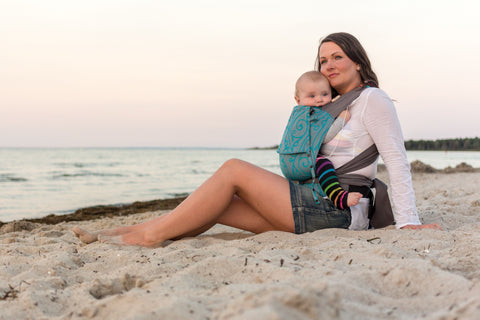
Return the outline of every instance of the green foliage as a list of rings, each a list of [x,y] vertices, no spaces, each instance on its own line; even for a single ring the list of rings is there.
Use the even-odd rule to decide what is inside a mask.
[[[431,140],[411,140],[405,141],[405,146],[407,150],[430,150],[461,151],[480,151],[480,138],[477,137],[473,138],[461,138],[453,139]]]

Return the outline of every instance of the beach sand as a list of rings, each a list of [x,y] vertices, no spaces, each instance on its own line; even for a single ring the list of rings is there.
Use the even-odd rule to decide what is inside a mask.
[[[391,228],[358,232],[332,229],[299,235],[280,232],[270,232],[257,235],[224,226],[216,226],[201,236],[168,243],[157,249],[122,247],[99,243],[84,245],[72,234],[71,227],[78,225],[90,231],[141,222],[166,212],[158,211],[79,222],[64,222],[54,225],[40,224],[26,221],[6,224],[0,228],[0,319],[446,319],[478,319],[480,315],[480,192],[480,172],[467,173],[414,173],[413,177],[420,219],[425,223],[438,222],[445,230],[398,230]]]

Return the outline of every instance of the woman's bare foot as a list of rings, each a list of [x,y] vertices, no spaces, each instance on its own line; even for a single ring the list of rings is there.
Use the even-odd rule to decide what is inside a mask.
[[[78,227],[74,227],[72,230],[76,237],[78,237],[83,243],[88,244],[98,241],[98,233],[90,232],[87,231]]]
[[[139,225],[125,226],[111,229],[96,231],[98,232],[89,232],[83,229],[75,226],[72,230],[77,237],[83,242],[87,244],[98,241],[100,236],[116,236],[125,234],[133,232],[141,229],[144,227],[144,223]]]
[[[158,242],[148,241],[144,238],[145,233],[141,231],[137,232],[133,232],[121,235],[112,235],[98,234],[98,241],[102,243],[117,245],[124,246],[138,246],[152,248],[160,247],[163,242]]]
[[[101,244],[102,243],[117,245],[127,245],[122,239],[123,236],[121,235],[112,236],[110,235],[104,235],[100,234],[99,236],[98,234],[98,240]]]
[[[359,201],[363,196],[361,193],[355,192],[349,192],[347,196],[347,204],[349,207],[357,205]]]

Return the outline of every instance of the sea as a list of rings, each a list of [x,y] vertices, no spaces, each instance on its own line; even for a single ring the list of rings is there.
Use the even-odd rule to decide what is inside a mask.
[[[232,158],[242,159],[281,175],[276,150],[193,148],[0,148],[0,221],[7,222],[27,218],[37,218],[52,214],[60,215],[71,213],[78,209],[98,205],[119,205],[142,201],[171,198],[188,195],[212,174],[225,161]],[[409,161],[419,160],[438,169],[442,169],[449,166],[454,167],[464,161],[476,168],[480,167],[480,152],[407,151]]]

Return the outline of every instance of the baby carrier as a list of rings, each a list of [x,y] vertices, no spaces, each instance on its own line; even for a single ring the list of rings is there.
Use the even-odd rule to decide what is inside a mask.
[[[280,167],[284,176],[288,179],[307,186],[312,190],[314,198],[318,201],[318,195],[326,197],[315,176],[315,161],[325,136],[335,118],[353,102],[365,88],[361,86],[341,96],[337,99],[321,107],[297,106],[293,109],[277,151],[279,155]],[[375,201],[371,198],[372,205],[369,215],[371,226],[375,228],[385,227],[394,223],[393,215],[385,184],[377,179],[371,180],[364,176],[348,173],[367,166],[376,161],[378,154],[377,146],[372,146],[341,167],[336,169],[337,175],[343,188],[348,190],[350,185],[355,186],[365,186],[376,189]]]

